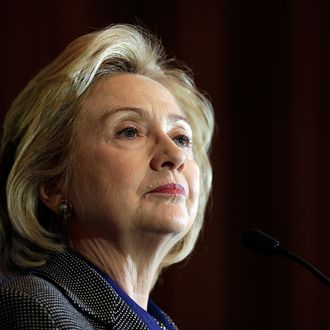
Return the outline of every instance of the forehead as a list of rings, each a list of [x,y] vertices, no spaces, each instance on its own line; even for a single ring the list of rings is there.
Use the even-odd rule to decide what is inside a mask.
[[[100,78],[90,90],[85,99],[83,107],[87,110],[86,117],[103,116],[105,113],[113,111],[119,108],[140,108],[152,113],[155,112],[160,115],[179,115],[184,116],[183,112],[178,105],[174,97],[168,89],[156,81],[144,76],[135,74],[119,74]]]

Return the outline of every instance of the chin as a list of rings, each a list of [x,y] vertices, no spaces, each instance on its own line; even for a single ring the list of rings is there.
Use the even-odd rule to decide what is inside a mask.
[[[168,214],[169,215],[164,215],[161,217],[155,217],[152,222],[152,225],[150,222],[150,226],[149,228],[160,234],[167,235],[184,235],[191,227],[193,223],[191,219],[186,216],[178,215],[179,214],[174,215]]]

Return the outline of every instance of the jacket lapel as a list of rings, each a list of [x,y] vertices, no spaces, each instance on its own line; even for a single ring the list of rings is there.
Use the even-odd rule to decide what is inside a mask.
[[[115,329],[142,329],[149,330],[144,323],[119,296],[107,282],[99,275],[84,261],[72,252],[67,250],[61,253],[53,255],[46,264],[31,273],[44,278],[60,289],[65,296],[71,301],[75,308],[90,318],[102,323],[106,326],[111,326]]]

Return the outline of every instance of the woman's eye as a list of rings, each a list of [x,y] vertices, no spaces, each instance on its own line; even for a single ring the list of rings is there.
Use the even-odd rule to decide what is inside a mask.
[[[179,135],[175,137],[174,136],[173,140],[178,146],[185,147],[190,147],[192,142],[190,137],[189,137],[185,135]]]
[[[121,130],[117,133],[117,136],[125,138],[132,138],[130,139],[137,137],[139,134],[139,132],[137,128],[133,127],[128,127]]]

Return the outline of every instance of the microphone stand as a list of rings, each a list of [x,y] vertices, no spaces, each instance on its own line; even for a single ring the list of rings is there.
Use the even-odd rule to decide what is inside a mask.
[[[330,288],[330,279],[327,277],[315,267],[311,264],[309,263],[301,257],[297,255],[290,251],[282,250],[284,249],[279,249],[278,254],[291,260],[295,262],[300,265],[315,276],[326,285]]]
[[[267,256],[273,256],[278,254],[291,260],[295,262],[310,272],[322,282],[330,288],[330,279],[327,277],[311,264],[299,256],[290,251],[285,249],[280,246],[280,241],[265,233],[257,229],[251,229],[243,235],[242,240],[243,244],[249,249],[255,252],[260,253]]]

